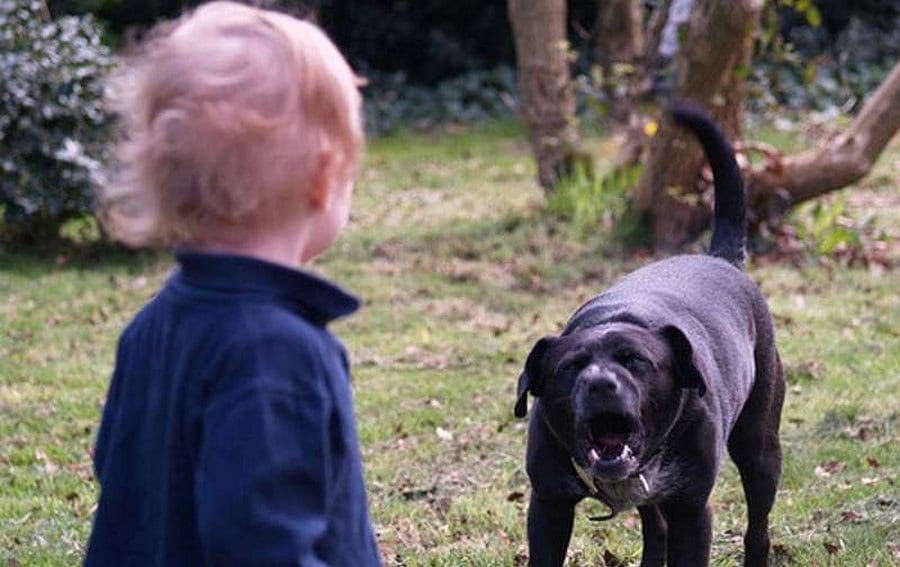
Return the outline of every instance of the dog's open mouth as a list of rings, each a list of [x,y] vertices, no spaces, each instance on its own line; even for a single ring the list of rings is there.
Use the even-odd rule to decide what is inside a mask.
[[[609,413],[603,413],[589,420],[583,429],[585,456],[587,463],[595,474],[601,477],[615,478],[628,473],[637,465],[636,449],[634,440],[637,427],[636,419],[624,415]]]

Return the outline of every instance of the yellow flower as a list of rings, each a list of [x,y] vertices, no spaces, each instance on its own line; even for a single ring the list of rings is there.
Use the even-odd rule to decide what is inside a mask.
[[[651,137],[655,136],[658,130],[659,126],[656,121],[648,121],[644,126],[644,132],[647,137]]]

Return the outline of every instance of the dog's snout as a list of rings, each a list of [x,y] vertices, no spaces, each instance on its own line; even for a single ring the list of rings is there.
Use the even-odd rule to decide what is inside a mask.
[[[593,395],[606,395],[615,393],[619,388],[619,383],[617,378],[612,374],[607,372],[590,380],[588,384],[589,392]]]
[[[595,403],[617,399],[622,393],[622,386],[620,378],[614,373],[597,365],[590,365],[580,377],[580,388],[587,401],[591,403]]]

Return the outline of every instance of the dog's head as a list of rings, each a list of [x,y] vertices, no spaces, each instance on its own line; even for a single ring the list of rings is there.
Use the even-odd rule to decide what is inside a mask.
[[[515,415],[522,418],[527,413],[527,393],[540,398],[544,417],[554,432],[573,454],[574,458],[597,479],[609,481],[623,480],[635,472],[645,452],[652,449],[669,430],[678,416],[682,391],[694,388],[701,397],[706,391],[706,383],[689,341],[683,332],[673,325],[651,330],[627,323],[612,323],[557,337],[546,337],[539,340],[529,355],[519,381]]]

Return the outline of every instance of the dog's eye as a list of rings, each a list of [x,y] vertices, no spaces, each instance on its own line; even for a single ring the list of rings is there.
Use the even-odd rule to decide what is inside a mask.
[[[564,359],[559,366],[557,372],[560,374],[564,374],[574,372],[579,370],[585,366],[589,360],[589,356],[585,354],[577,354],[577,355]]]
[[[643,370],[650,362],[640,354],[633,352],[623,352],[618,357],[618,362],[631,371]]]

